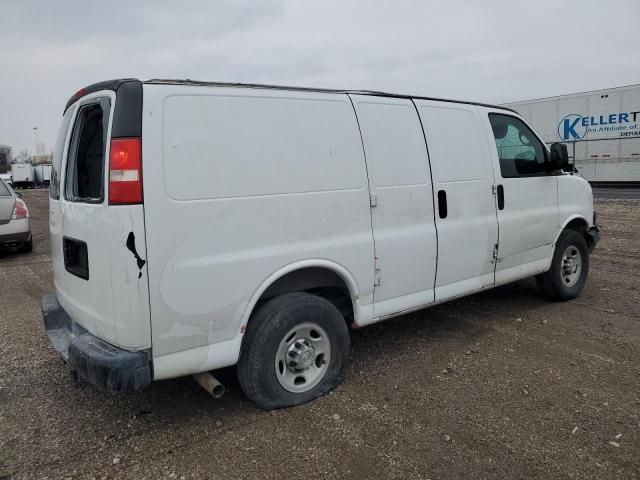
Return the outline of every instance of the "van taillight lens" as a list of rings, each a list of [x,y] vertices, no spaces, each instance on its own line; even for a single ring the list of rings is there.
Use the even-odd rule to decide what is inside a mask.
[[[109,172],[109,204],[113,205],[136,204],[143,203],[141,155],[141,144],[139,138],[116,138],[111,140]]]
[[[11,218],[12,220],[19,219],[23,219],[28,217],[28,212],[25,202],[20,199],[16,199],[14,207]]]

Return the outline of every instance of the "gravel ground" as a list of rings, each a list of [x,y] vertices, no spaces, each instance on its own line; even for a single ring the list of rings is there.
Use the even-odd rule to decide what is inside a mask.
[[[47,229],[47,197],[45,191],[25,191],[24,198],[31,210],[35,243],[32,255],[0,252],[0,478],[373,478],[640,478],[640,202],[636,200],[601,200],[597,205],[604,238],[593,255],[589,281],[580,299],[566,303],[548,303],[540,297],[530,279],[353,332],[352,358],[343,384],[331,394],[304,406],[269,413],[258,410],[242,395],[232,368],[218,373],[230,390],[224,398],[215,402],[190,378],[158,382],[139,394],[112,397],[87,386],[70,384],[66,370],[44,335],[39,306],[41,295],[53,288]]]
[[[634,187],[621,188],[605,187],[599,187],[593,189],[593,193],[595,198],[600,199],[640,199],[640,188]]]

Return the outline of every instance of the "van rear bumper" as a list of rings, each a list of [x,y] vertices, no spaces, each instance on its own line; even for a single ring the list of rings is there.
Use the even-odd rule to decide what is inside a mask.
[[[142,351],[134,352],[121,349],[91,334],[73,320],[59,304],[54,291],[43,296],[42,301],[42,314],[46,331],[52,345],[68,365],[71,372],[81,379],[90,383],[103,390],[114,393],[127,392],[141,390],[151,383],[151,367],[147,353]]]

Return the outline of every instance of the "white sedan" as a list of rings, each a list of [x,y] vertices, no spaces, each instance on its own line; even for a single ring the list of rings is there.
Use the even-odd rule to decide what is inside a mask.
[[[12,186],[12,176],[9,174],[0,174],[0,179],[4,180],[9,186]]]
[[[28,210],[26,204],[20,197],[4,180],[0,178],[0,247],[4,246],[17,247],[19,252],[27,253],[32,251],[32,238],[30,222]]]

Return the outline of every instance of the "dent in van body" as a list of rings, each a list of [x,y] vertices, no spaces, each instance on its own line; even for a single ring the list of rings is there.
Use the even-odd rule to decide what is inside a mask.
[[[183,376],[197,372],[206,371],[233,365],[237,363],[239,357],[242,340],[246,325],[255,306],[264,292],[279,279],[292,272],[313,267],[323,268],[338,274],[349,288],[354,312],[354,328],[358,328],[357,319],[366,319],[366,323],[370,323],[373,316],[373,304],[362,305],[360,301],[359,286],[351,273],[343,266],[327,260],[318,258],[310,258],[286,265],[263,280],[260,286],[253,294],[247,303],[240,307],[242,314],[239,330],[234,338],[180,351],[154,357],[154,379],[158,380]],[[174,323],[170,332],[163,334],[163,339],[171,339],[174,343],[180,336],[191,337],[192,342],[197,335],[203,334],[202,330],[194,328],[190,325]]]
[[[272,202],[280,204],[282,199],[242,201],[247,207],[234,211],[221,211],[218,217],[188,233],[175,248],[163,269],[159,284],[160,297],[173,321],[165,324],[168,328],[154,327],[158,349],[186,350],[196,345],[210,344],[233,338],[246,322],[246,312],[250,307],[252,294],[261,288],[264,282],[287,265],[304,262],[306,266],[322,266],[322,261],[311,263],[310,258],[331,259],[342,258],[348,263],[350,255],[356,258],[364,252],[369,251],[368,263],[372,263],[373,254],[369,232],[359,232],[353,227],[361,221],[357,211],[337,204],[333,205],[331,218],[322,215],[321,208],[311,206],[322,202],[307,198],[299,198],[296,203],[300,209],[269,207]],[[192,326],[193,337],[174,336],[170,334],[175,324]],[[323,263],[339,265],[332,269],[350,271],[337,261],[327,262]],[[248,207],[257,203],[266,204],[266,208],[252,210]],[[342,275],[354,278],[352,272]],[[277,212],[289,210],[284,216]]]
[[[320,248],[315,241],[284,240],[281,229],[271,229],[265,248],[254,246],[245,250],[229,250],[234,245],[221,243],[211,245],[212,253],[218,248],[228,252],[198,256],[198,245],[211,236],[211,231],[219,231],[214,223],[200,229],[180,245],[164,269],[160,283],[160,291],[164,305],[171,310],[172,323],[165,323],[169,329],[154,328],[154,354],[161,348],[174,351],[154,358],[154,374],[157,379],[166,378],[233,365],[237,362],[244,329],[261,294],[280,277],[295,270],[311,267],[325,268],[338,274],[349,287],[353,305],[355,322],[373,317],[371,292],[366,296],[370,299],[367,305],[362,305],[360,299],[361,288],[366,292],[368,285],[360,286],[355,279],[355,275],[342,265],[323,258],[304,257]],[[357,248],[365,251],[369,249],[368,238],[356,235],[333,242],[333,248]],[[222,283],[210,282],[211,278],[220,279]],[[187,284],[189,289],[180,289]],[[330,253],[326,257],[336,256]]]
[[[113,292],[114,312],[115,324],[121,346],[131,349],[145,349],[151,347],[151,330],[148,297],[148,279],[146,265],[146,246],[144,224],[144,215],[142,205],[133,205],[122,208],[112,209],[118,212],[113,215],[114,226],[119,225],[118,229],[114,228],[113,233],[109,235],[111,267],[111,285]],[[137,256],[133,255],[129,248],[131,240]]]
[[[310,228],[303,231],[291,226],[300,224],[302,219],[279,218],[266,212],[241,212],[225,213],[211,222],[198,228],[178,245],[164,268],[160,284],[161,297],[166,306],[178,314],[191,316],[208,314],[238,302],[245,296],[238,293],[247,291],[245,273],[250,270],[257,271],[260,278],[265,278],[272,273],[272,266],[286,264],[288,260],[306,259],[308,252],[330,249],[336,249],[359,243],[367,243],[367,238],[358,238],[358,233],[348,233],[349,215],[341,215],[347,224],[343,225],[330,224],[321,218],[316,218],[311,222],[305,221]],[[207,280],[214,276],[226,280],[217,284],[213,290]],[[248,232],[231,240],[225,232]],[[186,284],[190,287],[185,290],[177,287]],[[327,234],[328,240],[321,237]]]
[[[140,271],[139,272],[138,278],[142,278],[142,269],[147,261],[141,258],[136,249],[135,236],[132,230],[129,233],[125,244],[127,248],[133,255],[136,261],[136,263]]]

